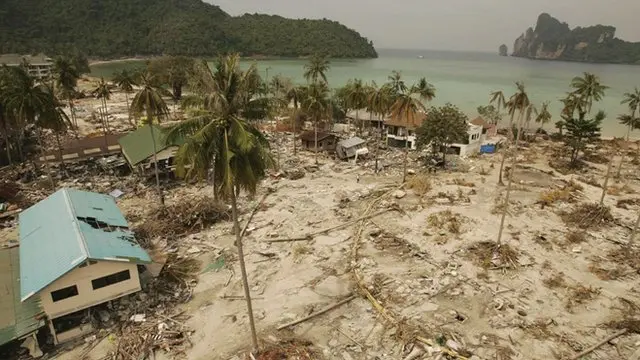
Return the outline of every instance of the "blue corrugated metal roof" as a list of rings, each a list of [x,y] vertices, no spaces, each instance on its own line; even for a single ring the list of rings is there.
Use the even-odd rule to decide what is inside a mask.
[[[21,294],[22,301],[30,297],[86,260],[129,261],[140,263],[150,263],[151,259],[135,240],[132,232],[128,228],[127,222],[111,196],[72,189],[62,189],[21,213],[19,217]]]

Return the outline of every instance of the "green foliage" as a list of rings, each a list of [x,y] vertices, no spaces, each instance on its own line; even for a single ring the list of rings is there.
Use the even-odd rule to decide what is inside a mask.
[[[502,115],[495,106],[491,105],[486,105],[488,106],[478,106],[477,109],[478,114],[482,117],[487,120],[491,123],[496,124],[500,122],[502,118]]]
[[[193,58],[182,56],[169,56],[151,60],[148,64],[147,67],[148,72],[160,82],[167,85],[171,88],[173,98],[176,100],[181,100],[183,87],[187,85],[190,72],[192,72],[195,61]]]
[[[199,0],[119,0],[99,1],[77,0],[3,0],[0,4],[0,53],[27,53],[45,52],[49,54],[62,54],[78,50],[95,57],[108,58],[130,56],[166,55],[211,56],[221,53],[237,51],[243,56],[281,56],[290,57],[307,56],[318,53],[331,57],[355,58],[378,56],[372,44],[356,32],[334,21],[305,19],[291,20],[277,16],[249,14],[233,18],[218,7]]]
[[[433,149],[445,149],[451,144],[465,142],[468,137],[468,119],[466,115],[455,106],[451,104],[447,104],[442,107],[432,107],[428,109],[426,119],[416,131],[417,137],[417,145],[420,147],[431,145]]]
[[[591,73],[585,72],[582,77],[574,77],[571,82],[571,87],[575,90],[571,93],[585,101],[587,108],[587,112],[590,113],[593,102],[598,102],[604,97],[606,89],[609,87],[600,83],[599,77]]]
[[[594,118],[590,119],[585,118],[586,113],[581,112],[578,117],[573,117],[565,119],[564,126],[566,132],[564,137],[565,145],[571,149],[571,164],[576,164],[581,150],[582,152],[586,147],[586,145],[596,141],[600,138],[601,124],[606,116],[603,111],[599,111]]]
[[[215,184],[220,188],[222,196],[231,197],[235,186],[254,194],[259,181],[273,163],[266,138],[243,115],[254,112],[256,107],[264,107],[267,103],[257,96],[259,92],[258,83],[254,80],[258,74],[254,65],[246,71],[240,70],[238,55],[219,58],[212,72],[204,61],[196,65],[194,74],[199,80],[195,93],[205,99],[201,106],[199,115],[186,120],[173,127],[167,136],[170,140],[179,137],[186,137],[186,143],[180,147],[178,154],[178,171],[182,176],[204,179],[209,169],[214,168]]]
[[[547,58],[551,57],[559,60],[612,63],[640,63],[640,43],[627,42],[615,37],[616,27],[600,25],[570,29],[568,23],[562,23],[548,14],[543,13],[538,18],[535,30],[529,28],[516,42],[514,49],[514,56],[534,58],[541,57]],[[540,50],[546,54],[539,54]]]

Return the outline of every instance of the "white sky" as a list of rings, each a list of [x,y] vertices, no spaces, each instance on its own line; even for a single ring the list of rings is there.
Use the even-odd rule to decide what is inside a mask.
[[[569,24],[571,28],[598,24],[611,25],[617,28],[616,36],[626,41],[640,41],[640,0],[437,0],[204,0],[219,6],[230,15],[240,15],[246,13],[259,13],[274,14],[292,18],[325,18],[341,22],[374,42],[377,48],[423,49],[485,51],[497,51],[498,46],[503,43],[507,44],[510,51],[516,38],[530,26],[534,26],[539,14],[545,12]]]

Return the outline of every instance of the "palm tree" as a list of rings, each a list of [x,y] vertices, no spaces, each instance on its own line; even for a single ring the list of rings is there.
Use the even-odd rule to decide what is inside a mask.
[[[535,119],[535,122],[541,124],[541,129],[544,129],[544,125],[551,121],[552,116],[548,109],[549,103],[548,101],[545,102],[543,102],[541,107]]]
[[[310,59],[309,63],[304,66],[304,76],[307,81],[313,83],[317,83],[319,79],[322,79],[322,82],[327,83],[327,79],[326,74],[330,68],[330,64],[328,60],[323,56],[315,55]]]
[[[9,71],[10,81],[5,82],[3,100],[5,108],[5,113],[12,113],[15,117],[16,122],[15,127],[18,134],[18,150],[21,161],[24,161],[23,147],[24,133],[25,127],[29,124],[33,124],[39,116],[51,108],[51,96],[49,90],[43,85],[36,82],[23,67],[13,67],[6,71]]]
[[[518,116],[523,116],[530,103],[523,83],[519,82],[516,82],[516,86],[517,90],[509,99],[505,105],[510,115],[509,131],[512,132],[513,120],[516,112],[519,111],[520,115]],[[499,173],[499,178],[498,185],[504,186],[503,179],[503,172],[505,160],[507,155],[505,150],[502,157]],[[518,126],[523,125],[518,120]],[[511,136],[511,141],[513,141],[513,136]],[[517,148],[515,150],[517,153]]]
[[[626,138],[629,142],[630,134],[632,130],[640,128],[640,118],[635,118],[633,115],[629,114],[622,114],[618,116],[619,123],[623,125],[627,126],[627,134]]]
[[[391,99],[390,91],[389,87],[383,85],[379,89],[374,82],[370,89],[367,100],[368,111],[372,114],[378,114],[379,119],[383,120],[390,113],[392,104]],[[379,149],[378,141],[381,135],[376,132],[375,153],[375,168],[374,172],[377,173],[378,169],[378,147]],[[379,126],[377,131],[381,130]]]
[[[318,164],[318,124],[323,121],[321,120],[330,113],[330,109],[329,90],[326,83],[321,82],[319,83],[312,83],[307,88],[307,93],[302,105],[305,111],[311,118],[314,124],[315,152],[315,163]]]
[[[393,103],[390,109],[391,116],[405,123],[405,127],[407,130],[407,139],[405,143],[403,165],[403,184],[406,180],[407,173],[408,151],[409,142],[408,139],[408,132],[410,127],[418,123],[419,114],[427,111],[422,101],[431,101],[435,96],[435,88],[427,82],[425,78],[421,78],[417,83],[409,88],[407,88],[399,73],[394,71],[390,77],[390,82],[386,84],[390,90],[391,98]]]
[[[103,127],[105,143],[105,146],[108,146],[107,138],[108,130],[109,132],[108,115],[107,100],[109,100],[111,95],[111,89],[110,84],[107,83],[104,78],[101,78],[96,87],[92,92],[93,96],[101,100],[102,107],[101,111]]]
[[[153,146],[153,157],[157,191],[161,205],[164,205],[164,197],[160,185],[157,155],[157,146],[154,131],[154,119],[159,123],[169,115],[169,109],[162,96],[171,96],[171,94],[159,84],[151,74],[144,73],[140,75],[140,82],[141,88],[134,97],[131,104],[131,111],[136,118],[140,118],[142,115],[146,115],[146,122],[149,128]]]
[[[640,113],[640,90],[636,87],[633,92],[624,93],[624,98],[621,102],[621,104],[627,104],[631,113],[630,117],[631,119],[635,118],[636,112]],[[627,141],[629,141],[630,132],[633,130],[634,126],[633,122],[629,120],[628,124]],[[623,119],[618,118],[621,120]]]
[[[348,108],[355,109],[356,113],[356,123],[359,119],[359,109],[366,107],[367,93],[367,87],[363,83],[361,79],[353,79],[355,80],[350,80],[345,89],[345,96],[346,104]],[[363,125],[361,120],[359,125],[360,131],[362,131]]]
[[[583,99],[586,103],[587,109],[586,107],[587,113],[591,112],[592,105],[594,101],[596,102],[601,100],[605,96],[605,91],[609,86],[602,85],[598,77],[592,73],[584,72],[582,77],[574,77],[571,83],[571,87],[574,89],[573,94]]]
[[[75,98],[77,81],[82,76],[73,59],[68,57],[59,56],[55,58],[53,66],[53,72],[56,83],[56,86],[60,92],[62,97],[68,101],[69,110],[70,110],[72,124],[77,128],[77,122],[75,116],[75,109],[73,99]]]
[[[293,128],[293,155],[296,156],[296,125],[299,107],[299,106],[303,99],[306,92],[304,87],[294,85],[290,80],[285,86],[285,94],[287,102],[289,103],[293,102],[294,107],[293,112],[291,116]]]
[[[258,346],[250,292],[243,251],[242,238],[239,225],[236,195],[236,191],[243,189],[254,195],[259,181],[265,174],[267,168],[273,164],[267,141],[260,132],[244,115],[252,113],[251,109],[266,104],[256,97],[257,91],[256,85],[250,79],[257,71],[254,65],[244,72],[240,69],[238,54],[219,59],[212,74],[206,63],[200,64],[201,86],[196,90],[202,92],[209,88],[211,92],[207,95],[200,115],[184,121],[171,129],[167,139],[185,135],[186,141],[178,152],[177,160],[179,173],[185,176],[200,176],[213,166],[215,176],[223,196],[231,201],[232,213],[242,279],[249,317],[253,350],[257,350]]]
[[[490,104],[494,104],[495,102],[496,110],[499,114],[502,109],[506,108],[506,103],[504,95],[505,94],[501,91],[495,91],[490,93]],[[509,124],[509,128],[510,128],[512,124]]]
[[[122,91],[125,93],[125,97],[128,115],[128,120],[131,126],[135,128],[135,124],[132,120],[129,101],[129,93],[132,93],[134,90],[134,86],[138,86],[136,79],[137,75],[131,72],[124,68],[123,70],[114,74],[113,81],[118,87]]]
[[[50,99],[43,110],[39,115],[36,121],[36,130],[39,142],[42,149],[45,164],[53,189],[56,185],[50,171],[48,162],[43,145],[41,130],[46,129],[52,130],[55,135],[56,142],[58,147],[59,154],[62,167],[64,167],[64,160],[62,152],[62,147],[60,139],[60,134],[66,131],[68,128],[73,126],[72,122],[62,108],[62,105],[54,94],[54,89],[51,87],[47,87]]]
[[[12,165],[11,142],[10,144],[9,132],[13,130],[15,124],[12,117],[13,113],[7,109],[6,102],[6,97],[8,94],[8,87],[11,82],[11,72],[7,66],[2,66],[0,69],[0,122],[1,130],[4,139],[7,158],[9,165]]]

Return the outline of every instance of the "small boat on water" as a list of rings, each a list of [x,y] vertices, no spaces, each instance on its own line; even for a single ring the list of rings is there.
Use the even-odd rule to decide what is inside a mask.
[[[424,56],[420,55],[416,58],[420,59],[424,59]]]

